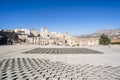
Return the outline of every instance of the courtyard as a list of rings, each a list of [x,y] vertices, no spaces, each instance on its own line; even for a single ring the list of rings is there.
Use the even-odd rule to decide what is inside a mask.
[[[120,50],[120,46],[82,46],[78,47],[54,46],[49,46],[29,45],[6,45],[4,46],[0,46],[0,80],[120,80],[120,53],[119,55]]]

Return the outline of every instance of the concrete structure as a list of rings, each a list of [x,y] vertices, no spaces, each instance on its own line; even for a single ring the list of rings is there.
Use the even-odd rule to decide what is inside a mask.
[[[71,37],[71,45],[74,46],[92,46],[99,45],[99,38],[81,38],[75,37]]]
[[[29,29],[21,28],[22,29],[17,29],[13,30],[16,32],[14,33],[22,34],[26,34],[30,35],[30,30]]]
[[[18,39],[18,35],[16,33],[12,32],[0,31],[0,45],[9,44],[13,44],[14,40]]]
[[[49,36],[47,28],[43,27],[42,29],[41,27],[41,36],[45,38],[49,37],[48,34]]]
[[[120,42],[120,38],[113,38],[112,37],[111,42]]]

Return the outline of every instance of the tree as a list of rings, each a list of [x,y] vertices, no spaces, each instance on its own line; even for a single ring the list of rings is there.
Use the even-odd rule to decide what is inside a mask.
[[[107,37],[109,36],[108,35],[102,34],[101,36],[100,34],[99,44],[102,45],[107,45],[111,43],[111,39]]]
[[[55,45],[56,45],[56,42],[51,43]]]

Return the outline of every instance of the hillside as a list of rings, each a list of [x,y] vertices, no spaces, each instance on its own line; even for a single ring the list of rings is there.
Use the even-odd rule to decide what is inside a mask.
[[[108,35],[110,37],[120,37],[120,29],[103,29],[105,30],[100,30],[95,32],[91,34],[84,34],[78,37],[86,38],[93,37],[99,37],[102,33],[103,35],[103,33]]]

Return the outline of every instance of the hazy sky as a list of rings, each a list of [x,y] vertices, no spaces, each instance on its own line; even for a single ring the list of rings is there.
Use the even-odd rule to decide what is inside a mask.
[[[120,0],[0,0],[0,29],[7,29],[24,28],[28,28],[28,29],[32,28],[38,31],[42,28],[40,27],[46,26],[50,32],[52,31],[64,33],[67,32],[72,35],[77,35],[91,33],[97,30],[102,29],[109,29],[120,28]]]

